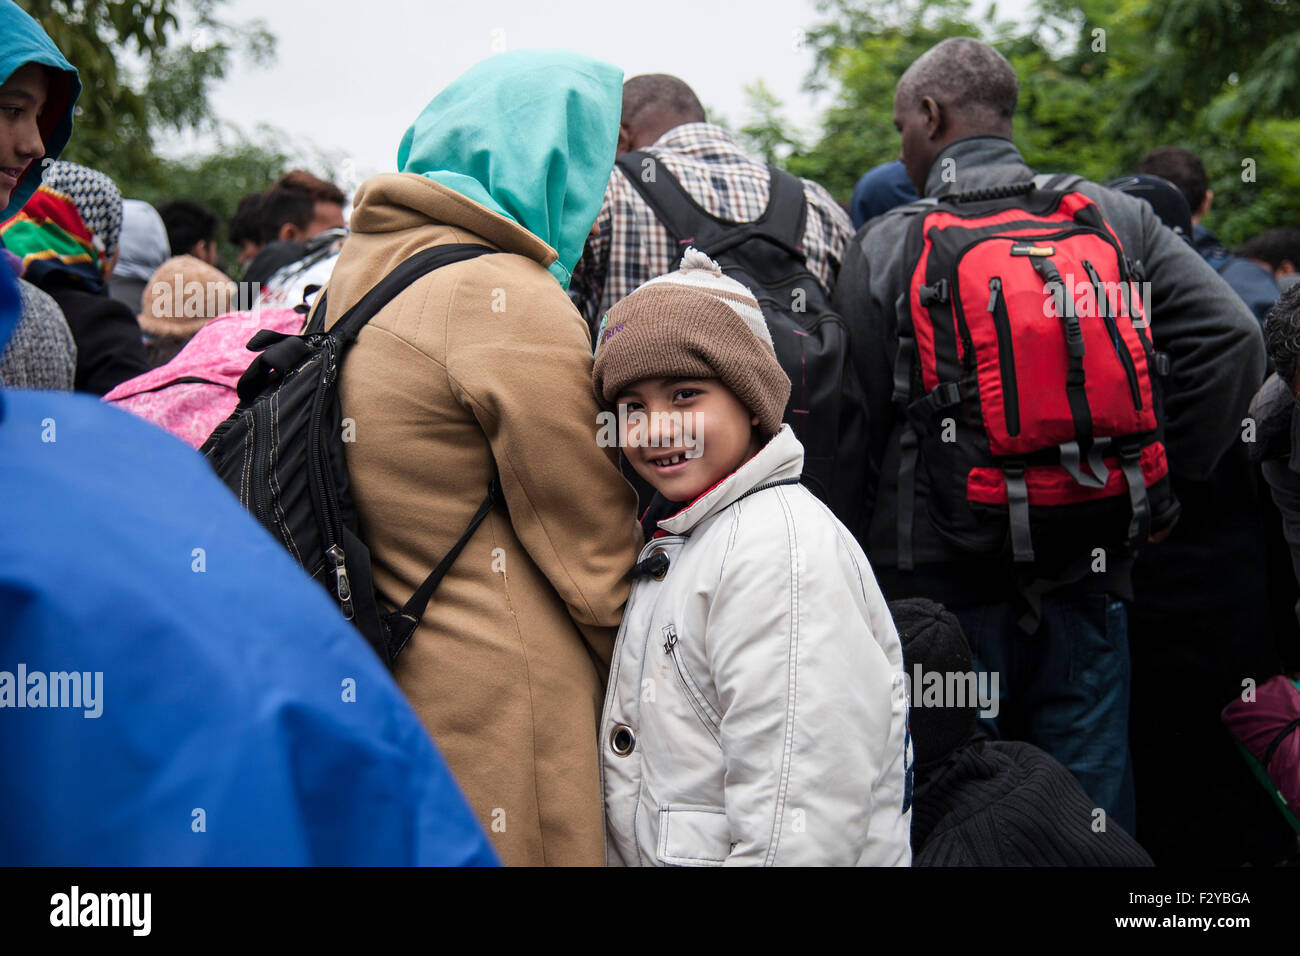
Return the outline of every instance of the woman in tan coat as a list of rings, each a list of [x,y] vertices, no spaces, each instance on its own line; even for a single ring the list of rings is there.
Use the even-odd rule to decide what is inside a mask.
[[[397,173],[373,177],[359,189],[348,238],[329,283],[326,324],[331,325],[389,271],[418,251],[444,243],[482,243],[500,252],[443,267],[413,283],[367,324],[342,367],[341,398],[348,462],[364,537],[373,553],[375,586],[390,606],[401,606],[460,537],[497,473],[504,496],[451,567],[396,666],[396,675],[507,865],[602,864],[603,828],[596,738],[611,647],[641,539],[634,495],[617,468],[616,449],[600,449],[587,328],[564,291],[600,204],[614,159],[621,101],[621,71],[600,61],[560,51],[521,51],[490,58],[469,71],[432,101],[402,140]]]

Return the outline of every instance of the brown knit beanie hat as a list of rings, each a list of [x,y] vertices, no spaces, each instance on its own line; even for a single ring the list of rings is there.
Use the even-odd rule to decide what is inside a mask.
[[[143,295],[142,309],[137,319],[142,331],[153,336],[192,336],[209,321],[221,314],[238,310],[237,286],[226,274],[196,257],[183,255],[170,258],[160,266],[146,284]]]
[[[689,247],[678,270],[649,280],[610,308],[600,327],[593,371],[593,383],[597,399],[605,408],[612,408],[619,393],[630,384],[650,378],[688,377],[719,378],[759,420],[759,427],[767,438],[779,431],[792,384],[775,356],[771,336],[757,301],[744,285],[724,275],[713,259]]]

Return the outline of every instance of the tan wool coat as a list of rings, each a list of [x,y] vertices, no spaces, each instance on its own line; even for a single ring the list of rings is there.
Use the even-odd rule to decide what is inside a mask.
[[[586,325],[546,267],[557,253],[529,231],[431,179],[412,174],[385,174],[367,181],[357,195],[351,230],[328,285],[327,328],[394,267],[418,251],[443,243],[482,243],[503,252],[443,267],[418,280],[369,321],[343,363],[340,388],[342,416],[354,422],[354,440],[345,446],[363,537],[373,552],[375,588],[391,608],[404,603],[463,532],[485,495],[495,464],[505,499],[479,528],[443,580],[394,674],[445,758],[505,863],[512,865],[600,865],[604,858],[597,734],[612,644],[641,542],[634,494],[619,472],[615,450],[597,445],[598,411],[591,388],[591,349]]]

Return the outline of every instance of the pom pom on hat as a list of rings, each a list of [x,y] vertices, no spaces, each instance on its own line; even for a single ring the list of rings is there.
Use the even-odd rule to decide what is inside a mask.
[[[723,272],[716,262],[706,255],[693,247],[688,247],[679,266],[678,273],[697,270],[705,270],[718,277],[723,277]]]
[[[663,283],[688,287],[716,295],[736,312],[746,323],[758,338],[771,348],[772,338],[758,303],[749,289],[738,281],[726,276],[719,265],[707,255],[692,247],[688,247],[682,259],[678,270],[654,278],[643,284],[637,291]]]

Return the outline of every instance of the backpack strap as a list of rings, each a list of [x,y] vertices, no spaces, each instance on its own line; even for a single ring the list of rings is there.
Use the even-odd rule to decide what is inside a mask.
[[[1062,324],[1067,346],[1066,396],[1073,421],[1075,434],[1074,441],[1061,445],[1062,463],[1080,486],[1090,488],[1103,488],[1106,480],[1104,475],[1084,473],[1081,467],[1081,457],[1093,444],[1094,428],[1086,391],[1084,361],[1086,350],[1079,318],[1075,313],[1072,291],[1067,286],[1051,257],[1033,257],[1032,266],[1043,281],[1045,289],[1054,301],[1056,313]]]
[[[324,288],[309,309],[309,315],[302,330],[301,334],[305,336],[312,334],[319,334],[325,331],[324,326],[325,316],[327,312],[327,298],[328,288]]]
[[[900,571],[914,571],[913,535],[916,491],[916,472],[919,459],[919,437],[907,412],[912,403],[912,375],[917,353],[910,297],[911,271],[919,260],[919,250],[923,247],[925,214],[934,210],[939,203],[932,197],[906,205],[903,209],[915,212],[915,217],[909,224],[899,267],[899,294],[895,301],[898,344],[894,365],[891,401],[902,418],[897,499],[897,566]]]
[[[1135,441],[1127,441],[1119,449],[1122,470],[1127,484],[1130,498],[1131,517],[1127,541],[1129,548],[1135,551],[1145,543],[1150,533],[1152,515],[1145,477],[1141,468],[1141,444]]]
[[[751,225],[751,232],[780,247],[801,263],[806,263],[806,254],[804,248],[804,237],[807,226],[807,205],[803,182],[798,178],[775,166],[769,166],[769,203],[762,216]]]
[[[677,245],[672,260],[677,261],[687,246],[693,246],[713,258],[753,238],[761,238],[780,247],[801,263],[806,260],[801,246],[806,214],[802,184],[797,178],[774,167],[769,167],[770,183],[768,207],[759,219],[748,223],[737,223],[721,220],[702,208],[659,159],[647,153],[635,151],[618,155],[615,162]],[[647,169],[652,173],[648,179],[644,174]],[[654,165],[645,166],[647,159]]]
[[[457,243],[433,246],[409,257],[367,292],[328,332],[337,341],[340,356],[352,345],[365,324],[395,297],[418,279],[443,266],[497,252],[486,245]],[[435,590],[470,538],[500,497],[499,485],[495,476],[489,484],[488,493],[465,531],[402,608],[385,616],[388,627],[390,660],[394,660],[407,643],[422,617]],[[311,324],[323,325],[325,310],[323,292]]]
[[[1287,736],[1294,731],[1300,728],[1300,716],[1285,725],[1274,737],[1268,745],[1261,761],[1262,767],[1267,770],[1276,752]]]
[[[330,331],[342,351],[352,344],[361,330],[381,309],[416,280],[441,267],[498,251],[485,245],[456,243],[437,245],[421,251],[406,259],[375,285],[337,321]],[[317,313],[323,326],[324,308],[319,308]]]
[[[423,616],[435,590],[478,527],[501,497],[501,491],[498,479],[494,477],[489,483],[487,495],[456,544],[448,551],[430,574],[401,609],[386,615],[390,637],[390,660],[395,660],[404,648]]]
[[[410,284],[439,267],[498,251],[479,244],[445,244],[431,247],[409,257],[367,292],[329,331],[341,355],[351,346],[366,323]],[[237,391],[241,405],[248,405],[273,381],[299,365],[312,351],[305,336],[324,331],[325,296],[322,292],[307,328],[301,337],[264,329],[255,334],[248,344],[250,350],[261,350],[238,381]]]

